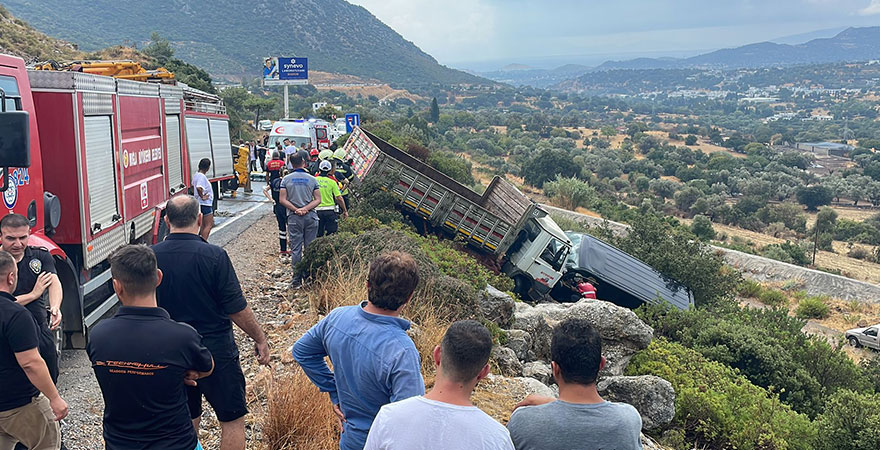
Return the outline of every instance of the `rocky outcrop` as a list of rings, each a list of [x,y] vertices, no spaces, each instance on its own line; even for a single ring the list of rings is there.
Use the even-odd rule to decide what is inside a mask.
[[[507,337],[505,346],[513,350],[519,360],[528,362],[531,349],[532,341],[531,335],[523,330],[514,329],[505,331]]]
[[[535,379],[548,386],[554,383],[551,366],[549,364],[542,361],[534,361],[523,364],[522,375],[525,377],[530,377]]]
[[[601,396],[606,400],[626,403],[635,407],[641,416],[644,430],[655,429],[671,422],[675,414],[675,393],[671,383],[659,377],[648,375],[643,376],[615,376],[606,378],[600,381],[597,387]]]
[[[500,346],[497,346],[492,349],[490,360],[492,364],[492,372],[500,375],[517,377],[522,375],[523,366],[512,349]]]
[[[510,327],[512,323],[515,306],[515,302],[508,294],[497,289],[487,284],[487,288],[481,293],[481,297],[478,305],[480,314],[483,318],[496,324],[500,327],[505,329]]]
[[[589,321],[599,333],[603,342],[603,355],[607,359],[606,367],[600,375],[605,376],[621,375],[632,356],[638,351],[647,347],[653,337],[653,330],[636,316],[631,310],[607,302],[596,300],[582,300],[572,304],[540,304],[533,306],[523,303],[517,303],[514,315],[513,328],[527,332],[531,340],[527,358],[519,358],[525,361],[550,361],[550,343],[552,335],[552,326],[562,320],[570,318],[580,318]],[[520,338],[525,336],[517,332],[517,340],[514,344],[509,340],[507,345],[514,345],[514,351],[519,350],[518,356],[522,355],[525,342]]]
[[[632,356],[641,349],[647,348],[653,337],[653,329],[638,318],[633,311],[604,301],[592,300],[583,300],[574,304],[562,314],[562,319],[574,318],[585,319],[597,330],[602,338],[602,353],[606,360],[606,365],[600,376],[622,375]]]

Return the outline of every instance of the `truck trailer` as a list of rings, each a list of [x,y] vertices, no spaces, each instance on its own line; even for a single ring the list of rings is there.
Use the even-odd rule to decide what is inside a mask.
[[[89,328],[112,312],[118,301],[112,288],[107,258],[113,250],[130,243],[152,244],[162,238],[164,206],[173,195],[185,195],[198,160],[190,150],[197,150],[186,124],[193,119],[203,119],[218,131],[209,134],[212,165],[218,168],[213,177],[216,182],[225,175],[223,160],[231,158],[227,118],[217,104],[207,105],[186,95],[187,86],[150,83],[74,71],[44,70],[27,70],[22,59],[0,54],[0,86],[4,109],[0,114],[0,167],[4,168],[3,179],[9,183],[2,191],[6,210],[24,215],[31,225],[30,245],[45,247],[54,256],[63,291],[61,330],[65,347],[84,348]]]

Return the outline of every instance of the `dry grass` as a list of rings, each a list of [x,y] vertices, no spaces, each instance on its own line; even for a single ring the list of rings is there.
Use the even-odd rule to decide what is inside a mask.
[[[268,390],[267,409],[263,424],[263,440],[267,449],[276,450],[294,449],[299,450],[332,450],[338,448],[338,439],[339,431],[326,394],[320,392],[297,366],[290,375],[271,377]]]

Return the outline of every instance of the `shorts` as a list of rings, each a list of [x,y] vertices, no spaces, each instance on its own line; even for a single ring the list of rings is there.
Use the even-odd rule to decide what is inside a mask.
[[[12,449],[19,441],[28,448],[41,450],[52,449],[60,449],[61,443],[60,425],[56,420],[48,399],[41,395],[36,397],[29,403],[20,407],[5,411],[0,411],[0,449]]]
[[[200,211],[203,216],[210,215],[214,214],[213,213],[213,207],[209,205],[200,205]]]
[[[210,376],[198,380],[195,387],[187,386],[188,407],[192,419],[200,418],[202,411],[202,399],[203,395],[214,411],[220,422],[230,422],[242,417],[248,412],[245,394],[245,379],[240,365],[238,349],[232,339],[230,330],[230,339],[203,339],[202,343],[211,351],[214,359],[214,371]]]

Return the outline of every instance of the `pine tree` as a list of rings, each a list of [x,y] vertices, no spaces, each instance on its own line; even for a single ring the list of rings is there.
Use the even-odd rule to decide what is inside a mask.
[[[436,124],[438,122],[440,113],[439,108],[436,97],[432,99],[430,110],[430,114],[431,122]]]

